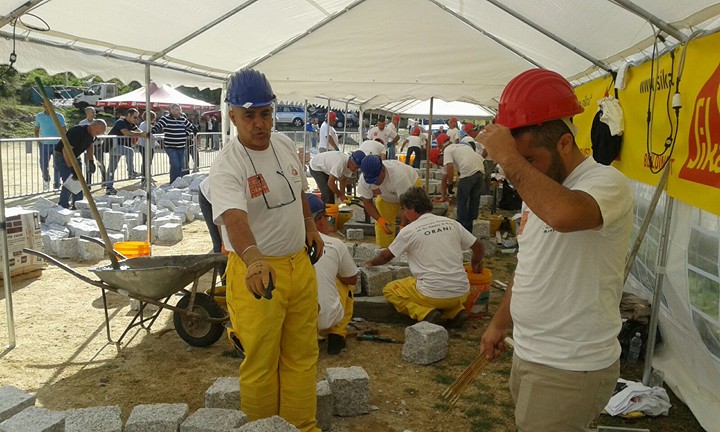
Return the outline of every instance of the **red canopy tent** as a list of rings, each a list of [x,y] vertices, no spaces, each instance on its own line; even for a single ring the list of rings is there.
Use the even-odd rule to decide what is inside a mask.
[[[177,104],[181,106],[183,110],[210,110],[215,109],[215,105],[187,96],[167,85],[158,86],[154,83],[150,85],[150,109],[168,109],[173,104]],[[145,86],[134,91],[111,98],[97,101],[97,105],[103,107],[132,108],[130,107],[144,109],[146,105],[146,97]]]

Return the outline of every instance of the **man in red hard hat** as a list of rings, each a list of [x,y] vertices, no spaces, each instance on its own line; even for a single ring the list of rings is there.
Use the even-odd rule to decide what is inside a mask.
[[[386,125],[386,116],[380,116],[375,127],[371,128],[366,139],[373,140],[380,138],[383,143],[387,145],[388,152],[387,159],[395,159],[395,147],[400,137],[396,131]]]
[[[226,101],[230,106],[229,116],[237,132],[213,163],[210,173],[210,188],[214,222],[220,226],[224,246],[229,252],[227,271],[227,305],[232,327],[244,349],[246,357],[240,366],[241,409],[253,420],[279,415],[303,432],[321,432],[316,425],[316,382],[318,351],[318,296],[316,275],[311,260],[322,256],[324,243],[318,232],[305,193],[307,181],[294,144],[286,135],[272,132],[274,93],[265,75],[253,69],[246,68],[234,73],[229,80]]]
[[[458,126],[458,119],[454,117],[449,120],[448,125],[449,127],[447,132],[446,132],[449,138],[450,144],[455,144],[460,142],[461,136],[460,130]]]
[[[511,394],[516,404],[516,423],[519,431],[585,431],[602,410],[613,393],[619,373],[620,345],[617,338],[621,327],[619,305],[622,292],[626,251],[632,227],[633,199],[628,180],[615,168],[602,165],[585,156],[576,145],[572,117],[583,111],[571,86],[561,75],[547,70],[535,69],[522,73],[509,82],[501,96],[495,124],[488,125],[477,138],[491,156],[502,168],[523,199],[522,217],[518,233],[519,250],[517,267],[504,299],[482,338],[481,347],[488,358],[494,359],[503,351],[503,341],[512,325],[515,344],[510,382]]]
[[[336,151],[340,149],[338,145],[339,141],[336,130],[334,128],[337,118],[335,112],[330,111],[327,116],[327,121],[323,122],[320,128],[319,137],[318,151],[322,153],[326,151]]]

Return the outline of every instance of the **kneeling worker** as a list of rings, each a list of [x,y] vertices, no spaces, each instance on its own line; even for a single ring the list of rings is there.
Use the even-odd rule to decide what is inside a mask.
[[[323,203],[335,204],[335,195],[342,201],[348,200],[345,194],[345,186],[348,178],[352,177],[353,173],[358,170],[365,156],[364,152],[357,150],[350,155],[343,152],[326,152],[315,155],[310,162],[310,173],[316,181],[318,187],[321,192]],[[339,180],[339,186],[336,184]]]
[[[324,203],[316,196],[312,194],[307,194],[308,202],[316,225],[324,242],[324,255],[314,264],[318,285],[318,300],[320,307],[318,322],[318,331],[327,333],[328,344],[327,349],[328,354],[339,354],[345,345],[346,328],[352,317],[353,311],[353,289],[358,281],[359,270],[348,250],[344,243],[339,239],[329,236],[329,226]]]
[[[376,244],[381,247],[387,247],[395,237],[396,218],[400,212],[399,196],[413,186],[420,186],[417,170],[397,160],[388,160],[382,161],[376,156],[366,156],[361,165],[362,174],[358,183],[357,194],[361,198],[367,215],[375,219],[375,232]],[[401,217],[401,225],[405,225],[406,221],[404,217]],[[374,195],[377,195],[375,204],[372,199]]]
[[[400,196],[400,204],[403,216],[411,223],[401,230],[396,238],[390,245],[364,264],[369,267],[385,264],[406,252],[410,270],[413,276],[390,282],[384,288],[384,296],[399,312],[419,321],[426,321],[454,328],[461,327],[468,318],[463,305],[469,292],[469,282],[463,266],[463,250],[472,249],[471,265],[475,273],[482,273],[484,252],[484,245],[465,229],[458,222],[445,217],[432,214],[433,205],[428,194],[421,187],[413,187]]]

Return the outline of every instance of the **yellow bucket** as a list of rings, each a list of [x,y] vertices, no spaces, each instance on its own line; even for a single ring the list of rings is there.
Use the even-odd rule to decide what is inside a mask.
[[[127,258],[133,258],[150,256],[151,249],[148,242],[132,241],[125,242],[118,242],[113,245],[114,250]]]
[[[353,213],[352,209],[346,208],[343,209],[339,211],[336,223],[336,229],[341,229],[347,221],[348,222],[351,218],[352,220]]]
[[[490,285],[492,278],[492,272],[487,268],[483,268],[483,272],[479,274],[473,272],[471,266],[465,266],[465,268],[470,285],[470,290],[467,298],[464,304],[465,310],[468,316],[474,318],[487,316],[488,312],[489,296]]]
[[[339,211],[339,206],[335,204],[329,204],[329,202],[326,206],[326,213],[329,218],[329,232],[337,232],[337,222]]]

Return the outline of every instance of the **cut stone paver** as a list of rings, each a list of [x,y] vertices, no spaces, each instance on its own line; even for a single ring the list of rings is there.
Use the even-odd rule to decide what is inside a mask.
[[[0,422],[4,421],[27,408],[35,405],[36,397],[13,386],[8,385],[6,386],[0,387]]]
[[[233,432],[299,432],[299,430],[279,416],[275,416],[268,418],[259,420],[248,423],[237,429]]]
[[[126,423],[125,432],[176,432],[181,424],[188,414],[188,404],[147,404],[145,405],[138,405],[134,407]]]
[[[96,407],[77,409],[72,409],[65,412],[66,417],[65,424],[65,432],[122,432],[122,427],[121,410],[119,406],[104,406],[100,407]]]
[[[33,406],[31,406],[1,423],[0,424],[0,432],[65,432],[65,414],[60,412],[50,411],[46,409]]]
[[[405,341],[402,351],[402,358],[406,361],[420,365],[427,365],[442,360],[447,356],[448,350],[448,340],[449,338],[447,330],[441,326],[427,322],[420,322],[405,329]]]
[[[369,376],[363,368],[356,366],[352,366],[347,368],[328,368],[326,371],[327,378],[334,400],[334,414],[340,416],[354,416],[369,413]]]
[[[240,411],[232,409],[212,408],[200,408],[185,420],[180,427],[180,432],[228,432],[232,431],[248,422],[247,415]]]
[[[216,379],[212,385],[205,393],[205,408],[221,408],[239,410],[240,408],[240,394],[239,381],[238,377],[221,377]]]

